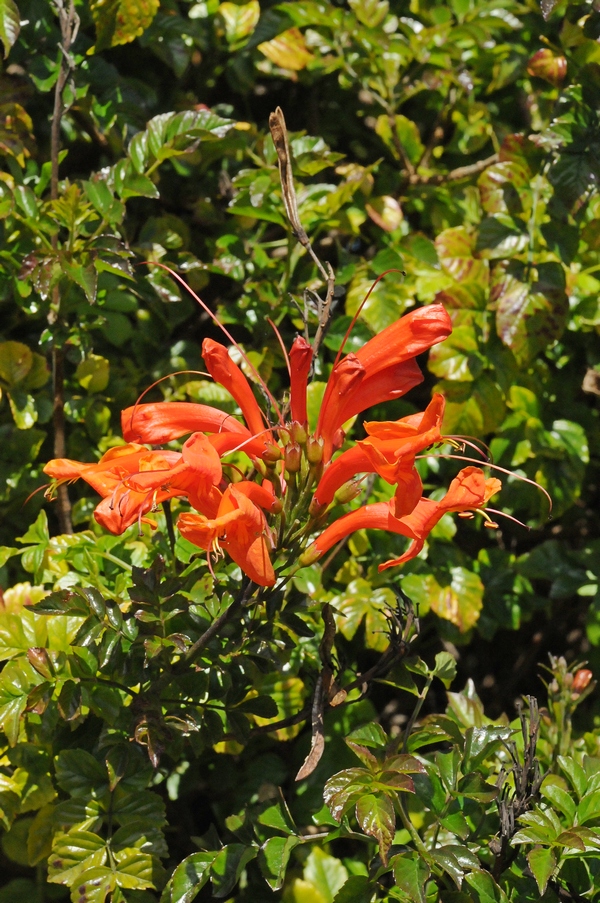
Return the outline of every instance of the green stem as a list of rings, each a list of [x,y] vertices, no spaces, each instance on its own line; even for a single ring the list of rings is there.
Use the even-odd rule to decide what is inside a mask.
[[[427,678],[426,684],[418,697],[415,707],[404,732],[402,749],[403,753],[407,753],[408,741],[411,733],[425,700],[434,678],[434,674],[430,673]]]
[[[405,808],[404,801],[400,795],[398,802],[398,809],[402,823],[405,828],[409,833],[417,849],[428,863],[431,863],[431,858],[429,852],[413,824]]]

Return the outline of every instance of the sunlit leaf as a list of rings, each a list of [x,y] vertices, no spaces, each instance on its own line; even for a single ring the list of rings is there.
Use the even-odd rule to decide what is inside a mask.
[[[294,71],[299,71],[305,68],[313,60],[313,55],[308,49],[302,32],[296,28],[291,28],[272,39],[258,45],[257,49],[266,57],[277,66]]]
[[[94,49],[96,53],[111,47],[131,42],[148,28],[154,18],[159,7],[159,0],[93,0],[90,6],[96,29],[96,44]]]

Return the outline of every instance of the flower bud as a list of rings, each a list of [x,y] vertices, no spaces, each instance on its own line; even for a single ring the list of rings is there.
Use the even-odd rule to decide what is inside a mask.
[[[308,509],[309,515],[314,518],[318,517],[327,508],[327,504],[323,504],[313,497]]]
[[[337,491],[334,496],[334,502],[337,504],[345,504],[356,498],[360,493],[362,489],[363,478],[351,480],[343,484]]]
[[[307,429],[305,424],[302,424],[297,421],[293,421],[291,425],[291,432],[292,440],[302,446],[306,445],[307,437]]]
[[[583,690],[587,688],[593,677],[592,672],[588,669],[579,669],[574,675],[571,689],[573,693],[580,694]]]
[[[318,561],[322,554],[315,543],[313,543],[300,555],[298,560],[301,567],[308,566]]]
[[[309,436],[307,439],[306,450],[307,458],[310,464],[315,465],[321,463],[323,455],[323,450],[324,442],[322,437]]]
[[[285,464],[285,468],[288,473],[296,473],[300,470],[302,457],[302,450],[298,443],[292,440],[286,447],[284,456]]]
[[[282,459],[282,450],[276,444],[269,442],[264,442],[264,451],[262,454],[262,459],[269,464],[273,464]]]

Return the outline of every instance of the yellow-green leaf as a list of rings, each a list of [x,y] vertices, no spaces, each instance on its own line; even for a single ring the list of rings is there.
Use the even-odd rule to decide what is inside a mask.
[[[305,68],[314,57],[307,47],[302,32],[297,28],[291,28],[271,40],[259,44],[257,49],[275,65],[287,70],[299,71]]]
[[[17,6],[13,0],[0,0],[0,39],[4,47],[4,58],[6,58],[10,50],[16,41],[20,31],[20,14]]]
[[[96,28],[96,44],[93,51],[98,52],[107,48],[131,42],[142,34],[151,24],[159,7],[159,0],[93,0],[90,5],[92,15]]]
[[[225,34],[227,41],[231,44],[237,43],[252,34],[257,24],[260,17],[260,5],[258,0],[251,0],[251,2],[240,5],[232,2],[224,2],[219,5],[218,12],[222,18],[225,26]]]

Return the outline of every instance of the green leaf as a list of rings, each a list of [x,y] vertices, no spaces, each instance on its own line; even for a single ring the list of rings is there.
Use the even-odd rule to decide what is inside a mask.
[[[434,611],[438,616],[453,623],[463,633],[469,630],[477,623],[483,604],[483,584],[479,576],[461,567],[450,568],[450,574],[429,574],[409,575],[403,579],[403,588],[414,602],[419,605],[423,615],[429,610]]]
[[[228,844],[218,853],[211,866],[211,879],[214,897],[226,897],[236,885],[246,864],[257,856],[258,851],[256,847],[239,844]]]
[[[31,428],[37,422],[38,416],[34,398],[27,393],[15,388],[9,394],[9,401],[12,415],[18,429],[26,430]]]
[[[107,895],[116,891],[116,876],[113,869],[105,866],[97,866],[87,869],[78,876],[75,891],[77,897],[71,896],[71,900],[78,902],[83,899],[87,903],[105,903]],[[111,899],[116,900],[116,895]]]
[[[556,866],[556,857],[552,849],[548,848],[538,847],[529,851],[526,856],[529,866],[538,886],[539,891],[542,896],[545,893],[547,885],[555,870]]]
[[[332,903],[371,903],[375,889],[374,883],[365,875],[352,875],[347,880],[334,897]]]
[[[428,369],[439,378],[462,382],[470,382],[477,378],[483,370],[485,359],[479,351],[479,346],[474,328],[470,326],[457,326],[446,340],[430,350],[428,362]]]
[[[100,763],[87,751],[79,749],[63,750],[55,759],[56,779],[60,787],[72,796],[77,797],[96,797],[105,792],[107,788],[108,780],[107,773]]]
[[[107,359],[99,355],[91,354],[78,365],[75,375],[77,380],[84,389],[91,394],[101,392],[103,392],[108,384],[110,363]]]
[[[11,341],[0,343],[0,378],[10,389],[25,379],[33,366],[33,354],[27,346],[19,342]]]
[[[366,580],[360,578],[350,582],[344,592],[330,601],[335,613],[336,626],[343,636],[349,639],[353,639],[363,619],[365,623],[365,634],[367,646],[378,651],[383,651],[388,645],[387,633],[389,628],[385,614],[385,609],[394,607],[394,596],[388,588],[382,588],[374,590]]]
[[[154,880],[155,863],[153,857],[148,853],[135,848],[125,848],[114,853],[115,864],[115,876],[117,887],[133,890],[140,890],[154,887]]]
[[[339,859],[329,855],[318,848],[314,848],[307,859],[304,871],[304,879],[316,889],[324,903],[333,903],[335,896],[344,884],[348,877],[348,872]]]
[[[600,818],[600,790],[596,790],[585,794],[581,800],[577,808],[577,820],[578,824],[584,824],[588,821]]]
[[[6,58],[10,50],[15,43],[19,35],[20,29],[20,15],[19,10],[14,0],[0,0],[0,39],[4,47],[4,58]]]
[[[578,824],[583,824],[586,819],[587,806],[583,806],[583,817],[571,795],[559,784],[554,782],[557,781],[563,782],[564,779],[551,775],[545,779],[541,789],[542,796],[550,801],[554,807],[564,814],[570,824],[574,823],[576,811]],[[598,805],[600,811],[600,793],[598,793],[598,799],[594,802],[590,799],[592,811],[595,811],[595,806]],[[591,794],[587,796],[594,797],[595,794]]]
[[[104,865],[108,855],[106,843],[99,835],[87,831],[73,830],[65,834],[59,834],[54,840],[51,854],[48,861],[48,882],[71,885],[75,884],[86,870]]]
[[[141,35],[150,25],[159,7],[159,0],[92,0],[89,7],[96,27],[96,44],[94,50],[97,53],[110,47],[128,43]]]
[[[250,2],[239,5],[232,2],[221,2],[218,8],[218,14],[222,17],[225,27],[225,33],[228,43],[236,44],[251,35],[258,22],[260,15],[260,6],[258,0],[250,0]]]
[[[261,695],[263,696],[253,696],[244,700],[235,707],[235,711],[257,715],[264,718],[274,718],[278,715],[277,703],[269,696]]]
[[[476,800],[479,802],[489,802],[495,799],[498,794],[498,788],[486,782],[481,773],[477,772],[473,772],[464,776],[458,783],[457,790],[454,795]]]
[[[176,868],[170,883],[169,903],[190,903],[208,880],[210,873],[210,868],[219,852],[201,852],[195,853],[183,860]]]
[[[474,870],[465,876],[465,881],[468,885],[474,896],[474,903],[508,903],[508,898],[504,892],[493,879],[489,872],[482,870]]]
[[[579,798],[583,797],[586,791],[588,782],[585,771],[579,763],[572,757],[559,756],[557,760],[560,767],[563,772],[568,778],[571,784],[575,790]]]
[[[435,677],[439,678],[448,689],[456,676],[457,668],[455,657],[447,652],[441,652],[436,655],[433,673]]]
[[[472,381],[445,381],[436,385],[434,391],[442,392],[446,398],[446,406],[443,424],[444,433],[449,434],[483,437],[497,429],[504,420],[506,408],[502,392],[488,373],[484,372]]]
[[[428,865],[418,853],[404,853],[394,857],[391,861],[395,881],[398,886],[408,897],[411,903],[426,903],[425,885],[430,875],[430,869]]]
[[[539,353],[545,350],[564,330],[568,309],[568,303],[565,287],[565,275],[561,263],[548,262],[536,265],[537,279],[532,281],[526,279],[524,265],[518,262],[515,266],[497,265],[492,275],[492,286],[491,295],[495,303],[497,332],[502,341],[511,349],[519,365],[526,365]]]
[[[8,662],[0,674],[0,726],[5,733],[10,746],[15,746],[18,741],[21,715],[26,708],[30,691],[41,682],[40,677],[26,661],[21,660],[14,662]]]
[[[280,799],[274,802],[266,803],[256,817],[256,822],[261,825],[273,828],[286,834],[296,833],[297,829],[280,790]]]
[[[392,800],[384,794],[375,795],[369,794],[360,798],[356,804],[356,816],[360,826],[365,833],[375,838],[378,842],[380,855],[385,864],[387,861],[387,855],[393,841],[396,822],[395,810]]]
[[[352,741],[366,747],[375,748],[375,749],[385,747],[389,741],[387,736],[381,725],[376,722],[370,722],[355,729],[346,737],[346,741]]]
[[[418,126],[414,122],[403,115],[399,114],[393,117],[382,115],[377,118],[375,128],[376,132],[397,160],[403,160],[400,145],[413,166],[419,162],[424,152],[424,147],[421,141]],[[366,0],[359,0],[364,6]]]
[[[287,837],[271,837],[263,844],[258,853],[258,864],[262,874],[272,891],[278,890],[282,887],[290,854],[300,841],[297,837],[289,836]]]

